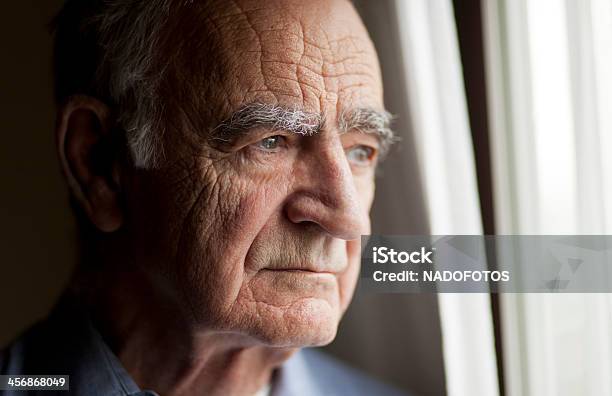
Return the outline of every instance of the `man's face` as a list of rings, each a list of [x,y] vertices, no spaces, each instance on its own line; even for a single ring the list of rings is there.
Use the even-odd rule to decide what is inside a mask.
[[[369,233],[369,210],[374,196],[374,170],[379,142],[358,111],[382,110],[382,91],[376,55],[369,38],[354,10],[346,1],[247,2],[240,1],[211,12],[206,23],[215,24],[218,36],[215,66],[223,76],[205,96],[212,106],[226,122],[208,133],[206,143],[188,136],[195,133],[179,126],[165,135],[166,158],[162,169],[137,171],[128,195],[127,231],[133,234],[135,252],[154,285],[182,304],[196,326],[241,334],[269,345],[282,346],[320,345],[333,340],[341,316],[351,300],[359,270],[360,235]],[[314,127],[309,136],[297,134],[291,120]],[[222,138],[214,139],[210,135],[223,130]],[[270,117],[282,117],[282,122],[269,122]],[[232,121],[242,121],[236,128]]]

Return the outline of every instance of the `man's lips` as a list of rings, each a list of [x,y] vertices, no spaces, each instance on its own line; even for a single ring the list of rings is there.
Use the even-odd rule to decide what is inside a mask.
[[[329,271],[314,271],[306,269],[292,268],[264,268],[264,270],[276,272],[286,272],[300,274],[298,273],[303,273],[304,275],[313,274],[326,274],[333,275],[337,274]]]
[[[275,271],[286,271],[299,273],[300,272],[307,274],[330,274],[334,275],[339,273],[343,271],[346,267],[346,265],[285,265],[274,265],[267,267],[263,268],[264,270]]]

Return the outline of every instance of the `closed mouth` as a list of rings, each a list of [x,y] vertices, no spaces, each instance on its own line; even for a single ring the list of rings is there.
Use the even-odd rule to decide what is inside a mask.
[[[264,268],[263,270],[278,272],[291,272],[299,274],[299,273],[310,274],[324,274],[335,275],[335,273],[331,271],[319,270],[315,270],[307,268]]]

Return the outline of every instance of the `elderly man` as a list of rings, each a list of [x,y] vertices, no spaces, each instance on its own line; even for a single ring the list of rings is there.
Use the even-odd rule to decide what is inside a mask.
[[[59,110],[56,132],[57,151],[79,222],[82,258],[70,286],[50,318],[28,331],[5,351],[0,360],[2,374],[70,374],[70,391],[80,395],[242,395],[391,394],[390,388],[369,380],[314,351],[298,349],[327,344],[335,338],[338,322],[351,300],[359,270],[360,234],[368,234],[377,158],[392,142],[388,113],[383,110],[381,79],[375,50],[353,6],[346,0],[299,1],[69,0],[55,20],[55,76]]]

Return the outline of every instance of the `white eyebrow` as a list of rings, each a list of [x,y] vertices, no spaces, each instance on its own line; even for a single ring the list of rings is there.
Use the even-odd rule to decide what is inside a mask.
[[[225,141],[230,141],[243,135],[250,130],[257,127],[267,127],[276,130],[281,130],[291,132],[305,136],[310,136],[319,133],[323,126],[324,122],[324,118],[321,114],[306,112],[298,108],[290,108],[272,104],[260,103],[255,102],[241,107],[225,120],[220,123],[217,127],[213,129],[212,134],[214,139]]]
[[[341,134],[353,130],[357,130],[362,132],[377,135],[381,146],[380,150],[383,155],[389,150],[390,146],[398,140],[390,126],[393,116],[388,112],[384,110],[380,111],[369,107],[363,107],[344,111],[340,115],[338,123]]]
[[[251,130],[258,127],[265,127],[275,130],[282,130],[305,136],[311,136],[320,132],[325,125],[325,117],[318,113],[307,112],[297,107],[285,107],[274,104],[255,102],[242,106],[211,131],[211,138],[215,140],[229,143],[243,136]],[[392,144],[398,140],[390,127],[392,116],[389,112],[368,107],[361,107],[341,112],[338,122],[340,134],[355,130],[374,135],[379,139],[381,147],[380,152],[384,155]]]

